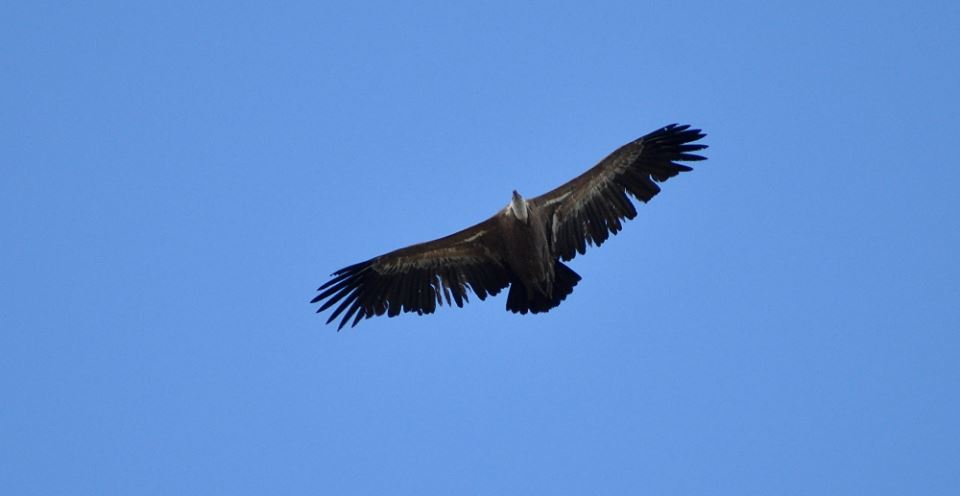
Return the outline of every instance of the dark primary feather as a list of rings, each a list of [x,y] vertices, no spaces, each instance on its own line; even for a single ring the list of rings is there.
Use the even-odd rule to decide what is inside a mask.
[[[331,279],[318,289],[319,293],[310,303],[324,302],[316,312],[321,312],[339,303],[328,319],[328,324],[343,314],[338,329],[342,329],[352,319],[352,327],[363,319],[386,314],[392,318],[402,312],[431,313],[444,302],[462,307],[468,300],[468,291],[472,291],[481,300],[498,293],[510,283],[510,276],[496,250],[497,239],[489,234],[497,227],[494,218],[481,223],[447,237],[406,247],[342,269],[334,273]]]
[[[622,220],[636,217],[636,211],[627,194],[647,203],[661,190],[657,184],[692,168],[677,162],[705,160],[702,156],[692,153],[707,148],[706,145],[692,143],[706,136],[698,129],[690,129],[688,125],[672,124],[644,136],[619,148],[583,174],[555,189],[530,201],[544,210],[549,223],[548,228],[553,253],[565,261],[572,259],[577,253],[584,254],[588,245],[600,246],[611,235],[622,230]]]

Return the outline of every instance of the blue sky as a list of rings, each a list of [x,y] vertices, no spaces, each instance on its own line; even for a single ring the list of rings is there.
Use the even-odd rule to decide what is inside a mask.
[[[955,494],[960,484],[960,214],[955,143],[960,115],[960,6],[955,2],[689,2],[647,3],[448,2],[327,4],[322,2],[79,3],[9,2],[0,9],[0,143],[3,177],[0,183],[0,328],[0,493],[26,494]],[[564,304],[547,315],[522,317],[504,312],[505,295],[427,316],[372,319],[339,334],[307,302],[332,270],[396,248],[447,234],[487,217],[507,203],[512,189],[533,197],[577,175],[622,143],[670,122],[690,123],[708,132],[709,160],[673,181],[616,237],[570,264],[584,279]]]

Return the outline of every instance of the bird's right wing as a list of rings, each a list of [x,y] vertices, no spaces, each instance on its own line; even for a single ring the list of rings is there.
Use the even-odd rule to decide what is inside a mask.
[[[310,303],[324,302],[316,312],[321,312],[340,302],[327,321],[328,324],[343,313],[338,329],[342,329],[352,318],[354,326],[363,319],[386,314],[392,318],[402,312],[431,313],[446,300],[448,306],[452,301],[461,308],[468,299],[468,288],[482,300],[488,295],[495,295],[509,285],[510,277],[499,252],[499,225],[495,216],[485,221],[446,237],[406,247],[342,269],[332,274],[332,279],[318,288],[319,294]]]

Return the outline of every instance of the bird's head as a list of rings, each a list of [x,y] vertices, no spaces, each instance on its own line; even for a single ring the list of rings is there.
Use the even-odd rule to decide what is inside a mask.
[[[523,222],[528,222],[528,211],[526,202],[522,196],[515,190],[512,192],[512,197],[509,209],[514,216],[519,220]]]

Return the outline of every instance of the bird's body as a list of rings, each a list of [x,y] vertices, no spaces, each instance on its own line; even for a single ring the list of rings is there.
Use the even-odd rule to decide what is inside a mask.
[[[497,217],[504,242],[503,250],[508,267],[516,276],[519,282],[523,284],[529,297],[538,294],[548,298],[552,297],[554,278],[554,257],[550,251],[545,225],[541,210],[537,206],[528,204],[515,190],[511,202]],[[523,206],[517,208],[518,204]]]
[[[671,124],[623,146],[582,175],[543,195],[527,200],[514,191],[510,203],[491,218],[447,237],[406,247],[342,269],[334,273],[332,279],[319,288],[320,293],[312,302],[323,302],[318,313],[338,303],[327,323],[343,315],[339,327],[377,315],[395,316],[402,312],[431,313],[444,301],[462,306],[470,289],[482,300],[509,286],[506,309],[520,314],[545,312],[555,307],[569,295],[581,277],[563,263],[584,252],[587,245],[599,245],[622,228],[621,221],[635,217],[636,211],[626,194],[647,202],[660,191],[656,184],[691,168],[675,162],[703,160],[701,156],[690,153],[707,147],[693,142],[705,136],[699,131]]]

